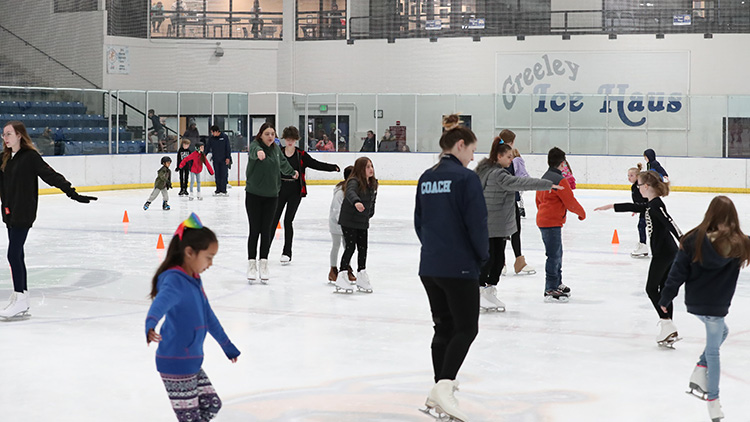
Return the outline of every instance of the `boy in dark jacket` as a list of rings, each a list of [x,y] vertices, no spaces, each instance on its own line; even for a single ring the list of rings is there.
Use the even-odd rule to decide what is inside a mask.
[[[177,196],[189,196],[188,189],[187,191],[190,170],[187,166],[178,170],[179,174],[180,182],[180,190]],[[180,147],[177,152],[177,163],[181,163],[184,159],[188,157],[192,151],[190,150],[191,140],[183,137],[181,143]]]
[[[644,157],[647,162],[647,170],[653,170],[657,172],[660,176],[663,182],[667,183],[669,181],[667,172],[662,166],[656,159],[656,155],[654,149],[648,149],[644,151]]]
[[[575,198],[567,179],[561,174],[566,158],[565,152],[554,146],[548,153],[548,162],[549,168],[541,179],[551,180],[553,184],[562,186],[562,190],[542,191],[537,191],[536,195],[537,215],[536,222],[541,232],[547,258],[545,266],[545,289],[544,296],[546,301],[552,301],[567,302],[571,289],[563,284],[561,268],[563,251],[562,245],[561,230],[566,220],[566,212],[570,211],[578,215],[579,220],[584,220],[586,216],[585,211]]]
[[[143,206],[144,210],[148,209],[152,201],[161,193],[163,198],[163,202],[162,206],[163,210],[170,210],[168,193],[168,189],[172,189],[171,180],[171,171],[169,168],[172,162],[171,158],[164,156],[161,160],[162,167],[158,170],[158,174],[154,184],[154,189]]]

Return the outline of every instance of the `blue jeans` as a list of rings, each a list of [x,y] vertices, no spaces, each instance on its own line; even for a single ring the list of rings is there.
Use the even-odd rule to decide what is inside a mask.
[[[713,400],[719,398],[720,364],[720,346],[725,340],[728,334],[728,328],[724,321],[724,317],[696,315],[706,326],[706,346],[699,359],[698,364],[707,368],[707,395],[708,400]]]
[[[562,246],[561,231],[562,227],[550,227],[544,228],[540,227],[542,238],[545,248],[546,259],[545,270],[545,292],[557,289],[562,282],[562,259],[563,251]]]

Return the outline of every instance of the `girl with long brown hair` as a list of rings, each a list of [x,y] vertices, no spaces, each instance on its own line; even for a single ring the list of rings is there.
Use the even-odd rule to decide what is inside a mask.
[[[374,214],[378,183],[375,177],[372,161],[367,157],[360,157],[355,162],[353,170],[344,183],[343,190],[345,198],[341,206],[338,222],[343,232],[345,248],[340,263],[338,277],[335,284],[336,291],[350,292],[353,290],[350,284],[347,270],[350,268],[350,262],[356,248],[358,256],[356,282],[357,290],[367,293],[372,293],[372,287],[366,269],[369,221]]]
[[[36,218],[38,203],[39,178],[49,185],[59,188],[70,198],[81,203],[88,203],[97,197],[80,195],[62,175],[56,172],[46,163],[33,145],[23,123],[19,121],[9,121],[4,127],[2,134],[4,145],[0,167],[0,197],[2,201],[2,217],[8,229],[9,242],[7,255],[11,270],[14,288],[8,305],[0,313],[0,318],[15,319],[28,316],[29,302],[26,267],[24,257],[24,246],[28,233]]]
[[[750,238],[742,232],[736,208],[731,200],[725,196],[717,196],[711,202],[701,223],[682,237],[679,249],[662,292],[659,304],[664,311],[671,307],[681,285],[685,283],[685,302],[688,313],[693,314],[705,324],[706,332],[706,345],[690,378],[689,387],[692,393],[707,401],[710,419],[716,421],[724,417],[719,400],[720,360],[720,348],[728,334],[728,329],[724,321],[736,289],[740,269],[750,264]]]

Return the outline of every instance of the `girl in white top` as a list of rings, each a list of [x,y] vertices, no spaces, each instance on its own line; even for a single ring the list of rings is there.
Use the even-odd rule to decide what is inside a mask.
[[[344,181],[338,183],[335,187],[329,213],[329,229],[332,239],[332,246],[330,254],[330,269],[328,279],[330,284],[334,284],[338,276],[339,249],[343,242],[343,235],[341,227],[338,223],[341,208],[345,195],[343,191],[343,185],[345,181],[353,171],[354,166],[347,166],[344,170]],[[349,268],[349,277],[350,281],[356,281],[353,271]]]

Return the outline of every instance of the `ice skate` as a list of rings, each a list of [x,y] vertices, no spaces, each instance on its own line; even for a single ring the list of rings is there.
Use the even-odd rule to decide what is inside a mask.
[[[561,291],[563,294],[569,297],[571,296],[571,291],[570,287],[566,286],[565,284],[561,283],[558,287],[557,291],[558,290]]]
[[[30,317],[29,310],[28,292],[19,293],[14,291],[10,296],[8,305],[0,312],[0,319],[7,321],[13,321],[26,319]]]
[[[268,268],[268,260],[266,259],[260,259],[259,264],[259,270],[261,283],[266,284],[268,284],[268,281],[270,277],[270,272]]]
[[[686,391],[687,394],[690,394],[702,400],[707,401],[707,369],[705,366],[697,365],[696,366],[690,378],[689,385],[689,391]]]
[[[506,276],[507,274],[507,267],[508,266],[504,265],[501,271],[501,276]]]
[[[505,312],[506,308],[504,303],[497,298],[496,293],[497,291],[496,286],[491,285],[489,286],[480,286],[480,310],[487,312]]]
[[[557,289],[553,290],[549,290],[544,293],[545,302],[550,303],[566,303],[569,301],[569,297],[561,291]]]
[[[348,279],[348,273],[344,271],[340,271],[336,280],[334,284],[335,289],[334,293],[353,293],[354,289]]]
[[[645,243],[641,243],[639,242],[634,250],[630,253],[631,257],[636,258],[640,258],[647,257],[648,255],[648,247]]]
[[[203,199],[203,197],[199,191],[197,194],[197,199],[202,201]]]
[[[258,275],[257,262],[255,259],[249,259],[248,262],[247,278],[250,283],[255,280],[256,280]]]
[[[338,273],[338,268],[334,266],[331,266],[330,269],[328,277],[328,284],[335,284],[336,281],[338,277],[339,271]]]
[[[162,206],[163,210],[170,210],[171,208],[167,201],[163,201],[163,202]]]
[[[468,422],[468,416],[459,409],[457,400],[454,395],[454,391],[458,391],[458,381],[444,379],[437,382],[429,394],[425,404],[425,409],[419,410],[441,422]]]
[[[192,192],[191,191],[188,195],[188,199],[191,201],[194,200],[194,196]]]
[[[725,417],[724,416],[719,399],[716,399],[707,401],[709,416],[712,422],[718,422]]]
[[[514,270],[517,275],[531,275],[536,273],[535,269],[527,264],[524,256],[520,256],[516,258],[514,265]]]
[[[291,258],[289,255],[283,254],[282,254],[280,258],[280,262],[282,265],[286,265],[290,264],[291,260]]]
[[[369,280],[369,276],[364,269],[357,272],[357,276],[356,285],[358,291],[366,293],[371,293],[373,292],[371,284]]]
[[[351,267],[349,267],[348,269],[347,267],[347,272],[349,281],[352,283],[356,282],[357,279]]]
[[[519,215],[521,218],[525,218],[526,216],[525,208],[521,207],[519,207]]]
[[[671,319],[661,319],[658,323],[660,326],[660,331],[656,338],[657,344],[662,347],[674,348],[673,344],[682,339],[678,335],[677,329],[675,325]]]
[[[149,206],[150,206],[151,202],[147,201],[143,206],[144,211],[145,210],[148,210]]]

